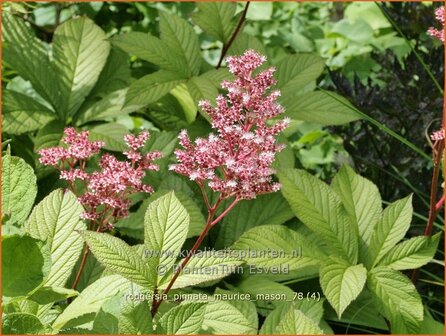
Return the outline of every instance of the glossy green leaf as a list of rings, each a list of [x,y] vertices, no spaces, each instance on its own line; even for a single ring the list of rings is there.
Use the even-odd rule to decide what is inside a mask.
[[[50,274],[45,284],[47,286],[55,286],[60,287],[65,286],[67,280],[82,251],[84,245],[77,230],[85,229],[85,225],[79,217],[84,210],[73,193],[67,190],[57,189],[44,198],[33,210],[25,226],[26,231],[33,237],[46,241],[49,245],[51,252],[52,265]]]

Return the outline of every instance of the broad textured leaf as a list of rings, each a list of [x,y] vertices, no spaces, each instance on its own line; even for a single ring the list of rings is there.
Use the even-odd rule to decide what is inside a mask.
[[[383,212],[381,220],[375,227],[370,241],[368,265],[372,267],[376,265],[399,241],[403,239],[411,223],[413,211],[412,202],[412,196],[408,196],[389,205]]]
[[[47,49],[42,42],[35,37],[31,29],[26,26],[25,22],[17,16],[11,14],[3,11],[2,16],[2,37],[3,43],[2,54],[3,62],[16,71],[22,77],[30,82],[35,90],[53,106],[57,106],[60,99],[59,94],[59,87],[57,78],[55,74],[53,66],[50,62],[48,55]]]
[[[254,304],[248,301],[212,301],[207,304],[203,324],[203,333],[210,334],[256,334],[258,326],[257,316]]]
[[[265,55],[266,53],[264,45],[255,37],[251,35],[242,32],[237,35],[234,41],[231,45],[227,53],[227,55],[237,56],[241,55],[248,49],[253,49],[262,54]]]
[[[122,334],[153,334],[152,315],[151,317],[149,302],[147,301],[142,301],[140,302],[132,300],[125,300],[123,304],[122,308],[118,317],[119,325],[119,332]]]
[[[99,279],[85,289],[56,319],[53,324],[53,328],[57,330],[83,325],[84,323],[93,321],[96,314],[100,309],[104,302],[120,293],[124,293],[129,291],[132,285],[128,280],[118,275],[111,275]]]
[[[128,148],[124,141],[124,136],[128,133],[128,129],[124,125],[117,123],[106,123],[90,128],[90,134],[89,139],[92,141],[101,141],[105,142],[104,148],[109,150],[116,151],[124,151]]]
[[[201,62],[201,55],[198,37],[193,28],[187,21],[174,14],[169,14],[165,12],[159,12],[160,20],[160,39],[172,50],[177,53],[179,58],[185,60],[188,68],[188,76],[192,75],[196,75],[199,73]]]
[[[77,285],[75,289],[80,292],[101,277],[105,269],[105,267],[95,258],[93,254],[88,253],[84,268],[82,272]],[[75,278],[81,262],[81,258],[79,258],[77,263],[73,270],[69,279],[67,283],[74,283]]]
[[[382,203],[379,191],[375,184],[357,174],[348,166],[343,166],[333,180],[332,187],[341,200],[343,205],[353,222],[357,225],[360,238],[359,242],[360,254],[360,259],[366,261],[367,250],[373,230],[376,225],[379,221],[382,210]]]
[[[280,89],[283,99],[296,99],[296,94],[308,84],[317,79],[322,73],[325,63],[324,59],[315,54],[295,54],[284,57],[277,65],[276,75],[277,79],[277,88]]]
[[[327,257],[318,248],[302,235],[281,225],[263,225],[254,228],[246,232],[231,246],[231,250],[237,250],[236,255],[238,255],[249,264],[267,270],[270,268],[285,267],[288,271],[317,266]]]
[[[185,57],[178,52],[175,48],[171,48],[163,41],[158,38],[146,33],[138,32],[129,32],[129,33],[117,35],[112,39],[112,43],[129,54],[152,63],[165,70],[182,73],[185,76],[189,76],[188,65]]]
[[[216,237],[215,248],[220,249],[226,248],[233,244],[243,233],[252,228],[263,225],[279,225],[294,217],[294,215],[286,201],[280,193],[259,196],[255,200],[243,201],[236,205],[216,228],[215,230]]]
[[[343,208],[340,200],[336,194],[324,183],[317,178],[302,170],[284,170],[278,174],[282,187],[282,192],[292,209],[302,222],[313,231],[319,234],[333,252],[352,264],[356,264],[358,256],[358,228],[353,224]]]
[[[166,313],[162,316],[159,322],[163,329],[166,334],[171,335],[176,335],[197,334],[201,328],[203,323],[206,303],[185,303],[180,305],[173,308]]]
[[[77,124],[80,125],[90,121],[105,120],[109,118],[127,114],[126,111],[122,109],[124,104],[126,95],[127,93],[127,89],[123,89],[111,93],[107,95],[102,99],[96,102],[91,105],[81,114]]]
[[[128,89],[125,102],[124,107],[130,111],[136,110],[156,101],[168,93],[179,84],[185,81],[184,78],[177,73],[165,70],[161,70],[145,76],[133,82]]]
[[[244,262],[238,258],[235,252],[233,257],[229,252],[222,250],[213,252],[209,251],[198,252],[191,257],[189,261],[176,280],[172,288],[181,288],[195,285],[214,280],[218,280],[229,275],[239,266]],[[160,286],[160,288],[165,288],[171,279],[171,274],[168,275],[170,276],[166,278]],[[179,267],[184,259],[181,259],[176,266]]]
[[[356,299],[363,289],[365,283],[367,278],[367,269],[361,264],[352,266],[342,261],[333,258],[321,267],[320,272],[320,283],[325,296],[340,317],[351,302]]]
[[[378,264],[380,266],[385,266],[397,270],[416,269],[421,267],[428,263],[434,256],[437,250],[441,235],[441,232],[431,237],[421,236],[412,238],[397,245],[388,252]]]
[[[235,22],[233,21],[236,9],[236,4],[227,2],[201,2],[197,4],[198,12],[193,15],[193,19],[196,24],[212,37],[225,43],[227,42],[235,28]]]
[[[56,286],[61,287],[65,285],[70,273],[81,253],[84,245],[77,230],[85,229],[85,225],[80,218],[80,214],[85,211],[72,192],[59,189],[54,191],[42,200],[33,210],[28,220],[25,225],[25,229],[34,237],[46,241],[49,245],[51,252],[52,265],[50,274],[45,284],[47,286]]]
[[[86,17],[81,17],[69,20],[58,26],[54,34],[53,48],[54,64],[60,77],[60,81],[62,102],[58,109],[58,113],[63,117],[71,116],[75,114],[96,83],[105,64],[110,50],[110,44],[106,39],[106,35],[93,21]]]
[[[24,313],[13,313],[7,314],[2,318],[2,335],[11,334],[45,334],[51,332],[50,328],[44,326],[37,316],[32,314]]]
[[[377,267],[369,272],[367,283],[368,288],[375,294],[383,310],[383,314],[390,320],[392,333],[403,334],[418,333],[423,317],[423,306],[419,295],[415,287],[408,278],[399,272],[390,269],[386,267]]]
[[[316,334],[323,334],[323,332],[314,320],[306,316],[303,312],[292,307],[283,317],[275,329],[275,334],[295,335]]]
[[[283,102],[287,115],[291,118],[297,120],[301,120],[326,125],[339,125],[360,119],[362,117],[347,106],[346,106],[331,96],[334,96],[348,105],[350,104],[347,100],[331,92],[328,94],[322,91],[313,91]]]
[[[189,92],[186,84],[182,83],[170,91],[170,94],[175,97],[180,105],[184,115],[185,120],[190,124],[196,119],[197,113],[197,109],[193,98]]]
[[[36,100],[24,94],[9,90],[4,90],[2,98],[2,131],[11,134],[20,134],[37,130],[43,126],[51,120],[55,118],[55,113]]]
[[[145,247],[152,255],[148,263],[156,268],[159,264],[164,266],[166,270],[170,270],[179,254],[182,246],[186,238],[189,225],[189,216],[186,210],[172,191],[151,203],[148,208],[144,219],[145,229]],[[158,274],[158,284],[162,277]]]
[[[41,149],[55,146],[59,145],[63,136],[64,124],[61,120],[53,120],[40,129],[39,130],[34,140],[34,151],[37,152]]]
[[[51,263],[49,253],[43,242],[28,236],[11,236],[3,238],[2,247],[2,294],[7,297],[24,296],[37,287],[47,277]]]
[[[138,254],[129,246],[125,242],[118,238],[114,237],[107,233],[99,233],[91,231],[84,231],[82,234],[91,251],[95,256],[106,268],[115,273],[120,275],[133,282],[140,285],[145,288],[153,288],[155,285],[156,278],[154,269],[150,269],[146,264],[143,258]]]
[[[1,200],[2,216],[6,215],[9,217],[8,224],[13,224],[17,223],[21,225],[28,215],[33,205],[37,192],[36,177],[32,168],[22,158],[8,155],[2,156],[2,186],[1,190],[2,198]]]
[[[206,118],[209,119],[209,116],[205,112],[201,110],[198,106],[199,101],[203,100],[207,100],[211,102],[215,101],[218,94],[218,90],[211,80],[205,77],[193,77],[186,83],[188,90],[201,114]]]
[[[284,316],[292,309],[292,303],[290,302],[280,302],[276,308],[268,314],[268,315],[265,319],[261,328],[259,331],[260,336],[261,335],[271,335],[275,333],[276,331],[277,326],[281,321]]]
[[[77,296],[79,293],[76,291],[71,289],[67,289],[63,287],[49,287],[45,286],[40,288],[29,296],[29,299],[43,305],[59,301],[64,300],[71,297]]]
[[[213,69],[206,72],[200,75],[199,78],[204,78],[210,80],[216,88],[220,88],[220,85],[222,81],[227,80],[234,80],[235,76],[231,73],[229,72],[228,68],[224,67],[226,68]]]

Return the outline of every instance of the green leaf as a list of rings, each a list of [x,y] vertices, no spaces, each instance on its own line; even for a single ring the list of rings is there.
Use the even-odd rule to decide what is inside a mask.
[[[367,278],[367,269],[361,264],[352,266],[340,260],[332,258],[320,268],[320,283],[323,291],[327,299],[335,310],[340,318],[343,313],[350,303],[357,298],[363,289]]]
[[[412,196],[408,196],[389,205],[383,212],[381,220],[375,227],[370,241],[368,265],[373,268],[399,241],[403,239],[411,223],[413,211],[412,202]]]
[[[124,106],[129,111],[134,111],[158,100],[168,93],[178,85],[185,81],[183,77],[177,73],[164,70],[161,70],[145,76],[133,82],[128,89]]]
[[[326,258],[326,257],[318,248],[302,235],[281,225],[263,225],[251,229],[243,234],[230,249],[240,251],[235,254],[251,265],[267,270],[277,268],[285,268],[287,271],[318,266],[320,262]]]
[[[206,119],[211,120],[207,113],[203,111],[198,107],[198,103],[202,100],[207,100],[211,102],[215,101],[218,94],[218,90],[211,80],[205,77],[193,77],[187,81],[186,85],[189,92],[194,101],[196,106],[199,111]]]
[[[57,105],[60,99],[58,91],[58,81],[54,72],[54,68],[49,59],[47,49],[43,43],[35,37],[31,29],[19,17],[3,11],[2,18],[2,37],[3,43],[2,54],[3,62],[16,71],[21,77],[30,82],[35,90],[54,107]]]
[[[437,250],[441,235],[441,232],[431,237],[422,236],[418,237],[414,237],[397,245],[388,252],[378,264],[380,266],[386,266],[392,269],[397,270],[416,269],[421,267],[428,263],[434,256]]]
[[[333,189],[341,199],[343,205],[353,222],[357,225],[360,238],[360,252],[361,260],[365,260],[368,245],[374,228],[379,221],[382,210],[382,203],[380,194],[378,188],[373,183],[357,174],[349,167],[344,165],[335,177],[331,185]]]
[[[124,136],[128,133],[128,129],[124,125],[116,123],[106,123],[90,128],[90,134],[89,139],[92,141],[101,141],[105,142],[105,146],[103,148],[114,151],[126,151],[127,147],[124,141]]]
[[[118,116],[126,114],[127,111],[123,110],[125,99],[127,93],[127,89],[122,89],[108,94],[102,99],[96,102],[89,106],[86,110],[82,112],[77,122],[78,125],[81,125],[87,122],[101,120],[106,120],[109,118]]]
[[[162,327],[164,332],[168,335],[176,335],[197,334],[201,328],[203,323],[206,304],[204,303],[185,303],[180,305],[173,308],[166,313],[162,316],[159,322]]]
[[[200,69],[202,59],[201,58],[200,48],[197,35],[191,25],[185,20],[176,15],[160,11],[159,15],[160,17],[160,38],[170,49],[177,53],[179,58],[186,61],[188,72],[188,76],[198,74]]]
[[[11,334],[39,334],[41,335],[50,332],[48,328],[44,326],[37,316],[32,314],[24,313],[12,313],[4,315],[2,319],[2,335]]]
[[[163,41],[158,38],[142,32],[130,32],[128,33],[118,35],[112,38],[112,43],[129,54],[134,55],[139,58],[157,65],[162,69],[174,72],[177,72],[185,76],[189,76],[188,65],[184,56],[180,55],[179,50],[170,47]]]
[[[289,55],[283,58],[277,65],[276,75],[277,79],[277,88],[281,90],[281,95],[285,101],[287,99],[296,99],[296,94],[304,88],[308,84],[316,80],[321,74],[325,65],[325,60],[315,54],[296,54],[292,55]]]
[[[186,85],[184,83],[177,86],[169,92],[176,98],[180,105],[183,111],[185,119],[189,124],[193,122],[196,118],[197,113],[197,109],[193,99],[188,90]]]
[[[76,296],[80,293],[74,290],[61,287],[45,286],[40,288],[29,296],[29,299],[43,305],[63,300],[72,297]]]
[[[361,116],[348,107],[337,100],[338,99],[350,106],[350,104],[346,99],[331,92],[328,94],[322,91],[307,92],[305,94],[283,102],[287,114],[291,119],[300,120],[327,125],[339,125],[360,119]],[[334,95],[337,99],[333,98]]]
[[[278,324],[280,323],[282,319],[292,308],[292,303],[290,302],[282,302],[270,313],[269,313],[264,322],[259,332],[260,335],[271,335],[276,333],[276,329]]]
[[[210,334],[256,334],[258,326],[258,319],[255,306],[252,302],[246,301],[238,301],[234,300],[230,301],[212,301],[207,304],[203,324],[203,333]]]
[[[215,248],[221,249],[226,248],[233,244],[243,233],[254,227],[265,225],[277,225],[282,224],[293,217],[294,215],[286,201],[280,193],[273,193],[275,194],[262,195],[253,200],[246,201],[242,201],[234,207],[218,226],[213,230],[216,230],[216,237]]]
[[[196,285],[215,280],[218,280],[229,275],[239,266],[244,262],[237,257],[237,255],[233,256],[225,250],[219,251],[204,251],[193,254],[189,261],[176,280],[172,287],[173,288],[182,288]],[[169,274],[169,276],[160,284],[160,288],[165,288],[169,282],[173,274]],[[175,267],[179,267],[184,259],[181,259]]]
[[[265,55],[266,53],[264,45],[256,38],[254,36],[241,32],[243,33],[239,33],[230,47],[227,53],[228,56],[232,55],[234,56],[241,55],[248,49],[253,49],[262,54]]]
[[[78,283],[75,289],[80,292],[95,281],[101,277],[104,271],[105,267],[95,258],[93,254],[89,253],[87,256],[85,264],[80,276]],[[67,283],[74,283],[75,279],[81,263],[81,258],[79,258],[77,263],[73,270],[69,279]]]
[[[60,77],[59,81],[61,88],[60,94],[63,102],[58,107],[58,114],[63,118],[74,115],[77,111],[96,83],[105,64],[110,51],[110,44],[106,39],[106,35],[93,21],[86,17],[81,17],[69,20],[58,26],[54,34],[53,50],[54,62],[57,72]]]
[[[17,224],[22,225],[32,208],[37,192],[36,177],[32,168],[21,158],[6,154],[6,155],[2,157],[2,186],[1,190],[2,198],[1,202],[2,204],[2,215],[9,215],[8,224]]]
[[[145,246],[149,253],[155,254],[149,260],[150,265],[156,268],[161,264],[167,271],[172,268],[186,238],[189,225],[189,216],[186,210],[172,191],[151,203],[148,208],[144,219],[145,229]],[[158,275],[158,284],[163,276]]]
[[[34,99],[24,94],[9,90],[4,90],[2,98],[3,119],[2,120],[2,131],[11,134],[20,134],[34,131],[42,127],[55,117],[55,113]]]
[[[72,192],[59,189],[52,192],[39,203],[33,210],[28,220],[25,224],[25,229],[33,237],[46,241],[49,246],[51,253],[52,264],[50,273],[45,284],[47,286],[54,286],[61,287],[65,285],[71,271],[80,255],[83,248],[83,244],[76,230],[82,230],[86,226],[80,218],[80,214],[85,211]]]
[[[109,270],[124,277],[133,282],[140,285],[145,288],[154,288],[156,277],[154,273],[155,270],[149,269],[142,257],[138,254],[129,246],[125,242],[118,238],[114,237],[107,233],[99,233],[91,231],[83,231],[82,234],[91,251],[99,261]]]
[[[131,283],[126,279],[118,275],[111,275],[99,279],[85,289],[80,294],[57,318],[53,323],[53,327],[56,331],[62,328],[67,328],[79,326],[87,322],[91,322],[96,314],[100,309],[104,302],[120,293],[128,292],[131,287]]]
[[[382,309],[384,316],[390,320],[392,333],[403,334],[418,333],[423,317],[423,306],[419,295],[415,287],[409,279],[399,272],[390,269],[386,267],[377,267],[370,271],[368,276],[367,283],[368,288],[373,292]]]
[[[193,21],[208,34],[216,39],[226,43],[229,39],[235,27],[234,19],[236,8],[236,4],[227,2],[201,2],[197,4],[198,12],[193,15]]]
[[[3,295],[8,297],[21,296],[25,295],[34,289],[47,277],[51,263],[49,253],[43,242],[28,236],[10,236],[3,239],[2,246],[2,287]]]
[[[358,256],[358,237],[357,228],[350,220],[342,206],[341,202],[336,194],[324,183],[317,178],[302,170],[284,170],[278,174],[282,187],[282,192],[294,212],[304,224],[316,233],[320,234],[322,239],[327,243],[329,249],[344,259],[352,264],[356,264]]]
[[[59,145],[63,136],[64,124],[61,120],[53,120],[40,129],[39,130],[34,140],[34,151],[37,152],[41,149],[55,146]]]
[[[275,334],[295,335],[316,334],[323,334],[323,331],[319,327],[315,321],[305,315],[302,311],[295,309],[292,307],[283,317],[281,321],[278,324],[275,329]]]
[[[147,301],[143,301],[139,302],[134,300],[125,300],[122,308],[118,318],[119,322],[119,333],[124,334],[134,334],[132,335],[141,334],[153,334],[152,315],[151,317],[149,302]]]

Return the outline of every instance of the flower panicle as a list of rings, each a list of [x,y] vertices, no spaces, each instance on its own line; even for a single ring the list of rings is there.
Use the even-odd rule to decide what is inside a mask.
[[[207,185],[214,191],[219,192],[226,198],[234,196],[240,199],[252,199],[257,195],[276,191],[280,189],[279,183],[274,182],[272,178],[274,171],[271,167],[277,153],[283,149],[283,145],[276,143],[276,137],[289,125],[289,119],[285,118],[274,123],[269,121],[283,113],[285,109],[276,101],[280,96],[280,91],[270,89],[276,82],[273,76],[275,69],[271,67],[261,71],[256,71],[266,62],[266,57],[253,50],[247,50],[243,55],[227,57],[226,61],[230,71],[236,78],[232,81],[223,81],[220,86],[228,92],[225,96],[219,95],[216,99],[216,106],[205,100],[199,102],[200,108],[210,116],[212,128],[217,132],[211,134],[206,138],[198,138],[193,142],[185,130],[180,133],[179,140],[182,149],[177,149],[175,153],[178,163],[171,165],[170,169],[200,183],[207,181]]]
[[[437,21],[442,25],[442,29],[438,29],[431,26],[428,30],[428,34],[438,39],[443,42],[445,41],[445,8],[446,7],[442,6],[438,8],[437,8],[435,12],[435,16]]]
[[[89,141],[89,131],[77,132],[71,127],[64,130],[65,137],[61,141],[67,146],[60,146],[43,149],[39,151],[40,156],[39,160],[43,165],[52,166],[60,170],[60,178],[68,182],[72,190],[76,193],[75,180],[84,182],[84,190],[77,198],[84,207],[85,211],[80,218],[92,221],[106,221],[103,228],[113,228],[112,222],[127,216],[130,205],[129,195],[136,192],[143,192],[152,193],[154,188],[141,182],[147,170],[159,170],[159,166],[152,162],[162,157],[161,153],[156,151],[142,154],[141,150],[150,136],[146,130],[137,135],[125,135],[124,140],[129,149],[123,153],[127,157],[127,161],[120,161],[114,156],[110,154],[103,154],[99,161],[99,170],[90,173],[86,171],[86,162],[100,151],[105,144],[100,141]]]

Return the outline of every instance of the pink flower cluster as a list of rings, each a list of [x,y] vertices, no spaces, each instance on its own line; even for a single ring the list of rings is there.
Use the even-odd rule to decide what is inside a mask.
[[[213,190],[221,193],[222,198],[227,198],[235,196],[239,199],[252,199],[257,195],[276,191],[280,189],[280,185],[272,180],[274,171],[271,167],[277,153],[284,147],[276,142],[276,136],[287,127],[289,120],[285,118],[269,126],[268,121],[284,111],[281,105],[275,102],[280,95],[279,91],[269,91],[270,87],[276,82],[273,76],[275,68],[269,68],[256,74],[253,72],[265,62],[266,58],[253,50],[247,50],[244,54],[238,57],[230,57],[226,59],[230,72],[236,76],[235,81],[223,81],[221,87],[229,92],[226,96],[219,95],[216,100],[216,108],[207,101],[200,101],[200,107],[212,118],[212,126],[218,134],[211,134],[206,138],[197,138],[193,143],[184,129],[180,134],[179,143],[184,148],[175,150],[178,163],[171,165],[170,169],[200,183],[207,181],[208,186]]]
[[[444,6],[440,6],[442,7],[437,8],[435,12],[436,19],[440,22],[442,26],[441,30],[434,28],[433,27],[429,28],[428,32],[431,36],[435,37],[444,43],[445,39],[445,32],[444,28],[445,22],[445,10]]]
[[[127,134],[124,139],[129,149],[124,153],[128,160],[120,161],[112,155],[104,154],[100,159],[100,170],[90,173],[86,172],[86,160],[98,153],[105,143],[97,141],[93,142],[88,141],[89,132],[85,131],[78,133],[72,128],[66,128],[63,141],[69,147],[53,147],[40,150],[40,162],[45,165],[53,166],[60,170],[60,177],[68,182],[71,188],[79,197],[80,202],[86,210],[80,217],[93,221],[98,221],[99,225],[105,225],[112,228],[112,222],[127,216],[130,203],[128,196],[135,192],[153,192],[152,187],[142,183],[146,170],[158,170],[158,166],[152,163],[163,155],[159,152],[151,152],[143,155],[140,151],[149,137],[149,133],[145,131],[136,136]],[[82,192],[77,191],[75,180],[82,180],[84,188]]]

